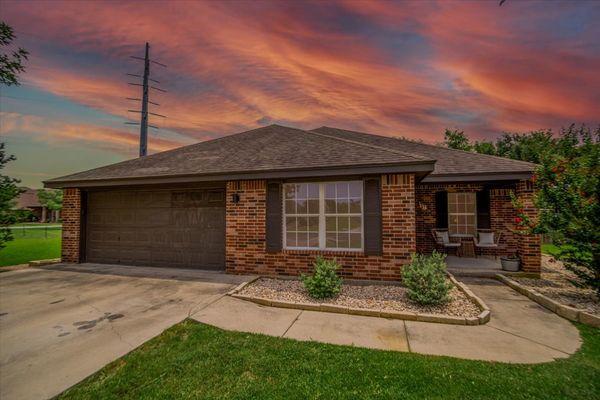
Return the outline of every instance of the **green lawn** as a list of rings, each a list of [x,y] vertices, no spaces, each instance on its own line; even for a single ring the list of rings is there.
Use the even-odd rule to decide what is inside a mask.
[[[69,399],[357,399],[568,399],[598,399],[600,395],[600,330],[584,326],[578,326],[584,339],[583,349],[569,359],[537,365],[517,365],[472,361],[407,353],[381,351],[297,341],[266,336],[225,331],[188,320],[171,328],[126,356],[110,364],[100,371],[64,393],[58,398]]]
[[[24,228],[20,227],[13,230],[13,234],[14,240],[6,243],[6,247],[0,250],[0,267],[21,264],[36,260],[56,258],[60,258],[61,228]]]

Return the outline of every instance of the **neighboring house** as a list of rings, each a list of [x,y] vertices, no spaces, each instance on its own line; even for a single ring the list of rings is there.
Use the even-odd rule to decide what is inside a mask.
[[[524,201],[526,213],[534,216],[531,180],[534,165],[530,163],[449,149],[405,140],[325,127],[309,131],[275,125],[241,133],[50,180],[45,183],[47,187],[64,189],[62,257],[64,261],[215,269],[235,273],[293,275],[310,270],[315,256],[319,254],[339,260],[345,277],[364,279],[399,279],[402,265],[408,263],[413,252],[429,252],[434,249],[431,228],[448,228],[451,233],[473,234],[479,228],[489,228],[502,234],[502,253],[519,253],[524,271],[540,271],[540,242],[538,236],[517,236],[513,232],[515,213],[510,200],[511,190]]]
[[[57,222],[60,216],[60,211],[56,211],[48,210],[47,207],[43,206],[40,202],[37,195],[38,191],[37,189],[33,189],[26,187],[22,187],[23,192],[17,197],[16,201],[15,210],[29,211],[33,222]]]

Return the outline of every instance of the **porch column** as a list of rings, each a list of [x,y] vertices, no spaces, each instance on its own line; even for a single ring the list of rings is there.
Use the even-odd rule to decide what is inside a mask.
[[[533,235],[518,235],[518,253],[521,260],[522,271],[536,273],[541,273],[541,236],[537,234]],[[534,194],[533,183],[528,180],[523,180],[518,182],[516,190],[516,195],[521,201],[524,207],[523,212],[530,220],[536,221],[538,217],[538,213],[533,201]]]
[[[40,222],[44,223],[46,222],[47,214],[47,209],[44,205],[42,208],[41,218]]]

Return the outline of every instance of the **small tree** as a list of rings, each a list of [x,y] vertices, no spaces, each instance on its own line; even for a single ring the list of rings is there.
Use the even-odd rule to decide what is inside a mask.
[[[8,86],[13,85],[19,85],[18,78],[19,73],[26,71],[23,63],[28,57],[28,51],[20,47],[10,54],[0,54],[0,83]],[[7,46],[11,44],[15,38],[14,31],[11,27],[4,22],[0,21],[0,46]]]
[[[535,180],[537,190],[536,204],[541,213],[537,233],[549,233],[555,242],[562,245],[558,257],[565,262],[565,266],[579,277],[579,281],[574,283],[591,287],[600,295],[600,145],[600,126],[593,134],[585,127],[575,128],[571,126],[558,141],[558,146],[562,147],[561,152],[557,151],[547,158],[536,171]]]
[[[15,223],[17,219],[17,216],[14,211],[15,199],[21,192],[21,190],[17,185],[20,181],[16,179],[6,176],[0,173],[0,250],[4,247],[5,243],[13,239],[9,226]],[[15,160],[14,155],[6,155],[4,143],[0,142],[0,169],[1,171],[8,162]]]
[[[38,190],[37,195],[41,205],[52,211],[58,211],[62,209],[63,193],[61,190]]]

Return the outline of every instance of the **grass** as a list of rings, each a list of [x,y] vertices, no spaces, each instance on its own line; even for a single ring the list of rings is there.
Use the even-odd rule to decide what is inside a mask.
[[[17,228],[12,230],[14,240],[8,242],[4,248],[0,249],[0,267],[21,264],[36,260],[58,258],[60,257],[61,234],[61,228],[50,228],[46,229],[38,228],[33,229],[21,228]]]
[[[60,399],[331,399],[381,398],[388,399],[554,399],[562,398],[591,400],[600,398],[600,330],[578,324],[584,342],[582,349],[570,358],[549,363],[533,365],[523,365],[483,362],[396,352],[390,352],[291,340],[252,334],[229,332],[188,320],[169,329],[124,357],[110,364],[97,373],[62,394]]]
[[[560,247],[553,244],[542,244],[541,249],[542,253],[547,254],[552,256],[556,256],[560,250]]]

